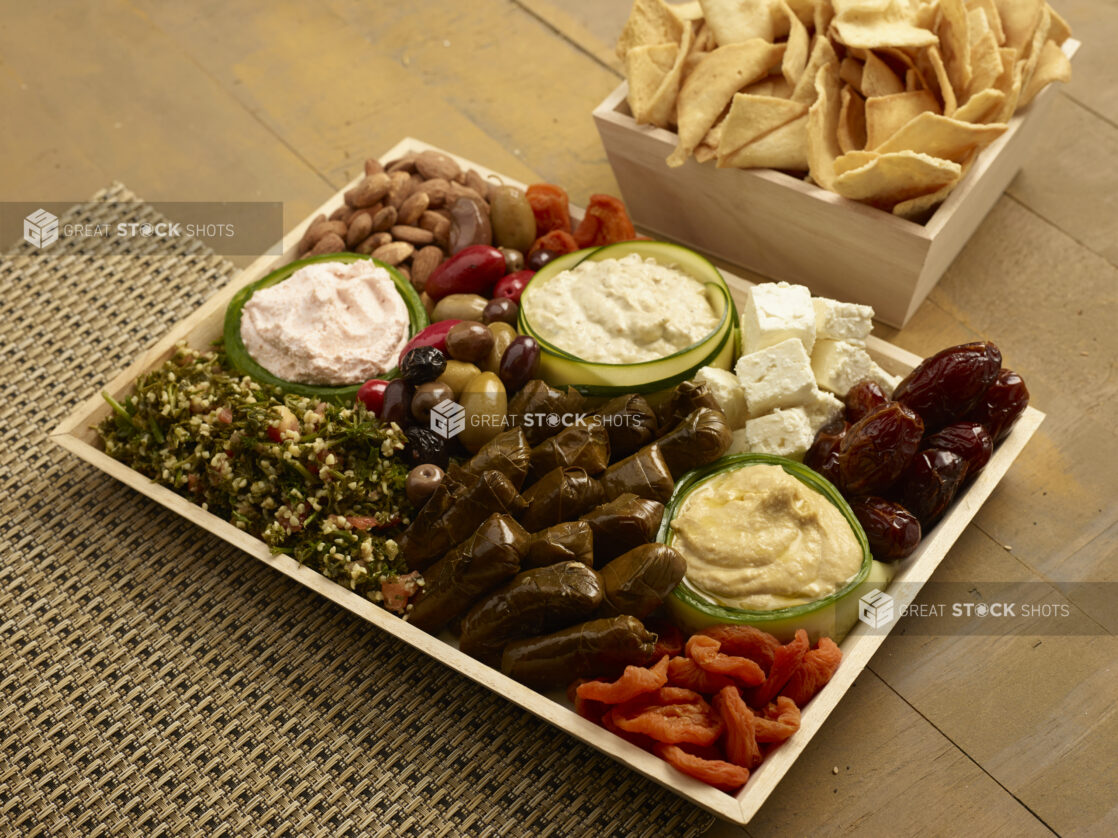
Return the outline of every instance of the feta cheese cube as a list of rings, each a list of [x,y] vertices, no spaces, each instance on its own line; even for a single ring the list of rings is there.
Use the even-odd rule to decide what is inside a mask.
[[[879,384],[887,397],[891,397],[893,392],[902,380],[902,376],[896,375],[891,375],[874,362],[871,372],[870,378]]]
[[[845,397],[853,385],[862,380],[870,377],[874,363],[863,347],[846,341],[821,340],[816,343],[811,360],[811,365],[819,387],[829,391],[840,397]]]
[[[799,338],[807,354],[811,353],[816,336],[816,317],[809,290],[804,286],[781,282],[760,284],[751,288],[741,314],[741,328],[744,353],[748,354],[777,344],[790,338]]]
[[[832,394],[816,388],[809,396],[802,406],[808,419],[813,435],[829,423],[843,416],[845,410],[845,406],[842,401]]]
[[[750,451],[747,441],[745,428],[741,428],[733,431],[731,445],[724,455],[729,455],[743,453],[747,453]]]
[[[817,339],[840,340],[860,343],[865,341],[872,329],[873,308],[869,306],[842,302],[827,298],[818,297],[813,299]]]
[[[810,359],[799,338],[789,338],[773,346],[744,355],[738,360],[735,371],[743,389],[748,417],[753,418],[770,412],[774,409],[800,406],[816,387]]]
[[[771,454],[801,460],[814,441],[814,436],[804,409],[798,407],[784,410],[778,409],[767,415],[748,421],[745,430],[745,442],[750,452]]]
[[[695,376],[695,381],[706,384],[726,417],[731,429],[739,429],[744,427],[747,418],[745,397],[741,382],[733,372],[715,367],[708,366],[700,369]]]

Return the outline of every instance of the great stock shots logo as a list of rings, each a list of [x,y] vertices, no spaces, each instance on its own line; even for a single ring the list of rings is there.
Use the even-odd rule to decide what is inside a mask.
[[[880,628],[888,625],[894,618],[894,601],[891,596],[876,588],[860,598],[859,603],[858,619],[872,628]]]
[[[435,433],[445,439],[450,439],[462,432],[465,428],[465,409],[459,404],[449,399],[443,399],[431,409],[430,420],[430,429]]]
[[[59,222],[57,217],[44,209],[40,209],[25,217],[23,225],[23,237],[26,242],[37,248],[47,247],[59,239]]]

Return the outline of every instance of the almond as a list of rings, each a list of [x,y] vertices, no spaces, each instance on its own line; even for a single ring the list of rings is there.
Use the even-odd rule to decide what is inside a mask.
[[[443,178],[434,178],[426,181],[417,189],[429,196],[429,209],[435,209],[441,207],[445,202],[450,186],[449,181]]]
[[[384,169],[390,174],[399,171],[405,171],[409,173],[414,172],[416,167],[415,165],[417,156],[417,152],[408,152],[402,157],[390,162]]]
[[[439,178],[451,181],[461,176],[461,167],[451,158],[445,154],[432,150],[425,150],[416,157],[415,168],[425,179],[432,179]]]
[[[310,238],[313,230],[315,230],[316,225],[327,220],[325,215],[320,213],[311,222],[307,227],[296,248],[297,254],[301,256],[307,252],[312,247],[314,243]]]
[[[481,197],[487,201],[489,200],[489,195],[490,185],[476,170],[470,169],[465,173],[464,184],[478,193]]]
[[[401,264],[395,266],[396,270],[407,280],[411,281],[411,271],[408,266]]]
[[[371,216],[366,212],[360,212],[351,219],[348,228],[345,238],[346,244],[349,249],[352,249],[371,235],[373,231],[373,221]]]
[[[343,205],[334,210],[329,217],[329,221],[338,220],[348,224],[355,211],[354,208],[344,204]]]
[[[371,235],[355,248],[355,252],[367,255],[371,253],[378,248],[391,242],[391,235],[387,232],[376,232]]]
[[[416,245],[426,245],[431,244],[434,240],[434,236],[433,232],[418,227],[407,225],[397,225],[390,228],[390,231],[394,239]]]
[[[333,253],[344,252],[346,248],[345,241],[336,232],[329,232],[322,237],[308,253],[309,256],[314,256]]]
[[[405,225],[415,225],[430,203],[430,197],[426,192],[420,191],[416,191],[407,198],[399,208],[398,217],[398,223]]]
[[[383,173],[365,176],[356,186],[345,192],[344,198],[347,205],[357,208],[362,208],[370,206],[384,198],[388,193],[390,185],[389,176]]]
[[[412,175],[405,171],[398,170],[389,175],[390,181],[390,185],[387,192],[387,203],[397,209],[401,206],[403,201],[410,193],[412,188],[411,179]]]
[[[372,258],[379,260],[390,266],[395,266],[407,259],[414,251],[413,245],[403,242],[396,241],[385,244],[372,251]]]
[[[396,208],[390,205],[384,207],[375,214],[372,219],[372,231],[379,232],[387,230],[396,223],[398,216]]]
[[[433,271],[444,258],[444,254],[439,247],[431,245],[424,247],[416,252],[412,259],[411,281],[416,290],[422,292],[428,278]]]
[[[470,187],[459,183],[450,183],[446,203],[449,205],[459,198],[465,197],[480,202],[483,206],[484,211],[488,214],[489,208],[488,201],[484,198],[482,194]]]
[[[384,167],[378,159],[374,158],[368,158],[364,164],[364,170],[366,175],[372,175],[384,172]]]

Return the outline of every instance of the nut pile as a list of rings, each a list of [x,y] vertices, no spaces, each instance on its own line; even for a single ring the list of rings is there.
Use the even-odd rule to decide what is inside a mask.
[[[467,246],[475,241],[458,241],[451,235],[454,217],[479,219],[479,224],[457,224],[460,231],[475,230],[471,236],[489,244],[489,204],[490,184],[474,169],[465,170],[448,155],[430,149],[420,152],[411,152],[385,166],[372,157],[365,162],[365,177],[344,195],[345,203],[327,217],[321,214],[309,225],[297,248],[298,258],[348,251],[367,254],[399,270],[420,290],[435,267],[454,251],[456,245]]]

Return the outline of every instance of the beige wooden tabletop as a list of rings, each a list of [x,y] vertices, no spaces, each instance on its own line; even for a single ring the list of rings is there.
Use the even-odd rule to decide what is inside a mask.
[[[290,227],[401,137],[412,135],[521,180],[560,182],[580,204],[593,192],[618,192],[589,113],[621,80],[612,44],[628,13],[629,0],[505,0],[208,4],[114,1],[5,4],[0,20],[0,201],[79,201],[116,179],[149,201],[282,200]],[[936,573],[936,580],[1050,583],[1057,601],[1061,582],[1118,582],[1118,373],[1118,4],[1113,0],[1052,0],[1083,42],[1070,84],[1059,93],[1037,150],[911,322],[901,331],[878,327],[877,333],[920,355],[973,338],[993,339],[1049,418]],[[717,824],[716,835],[1118,835],[1118,610],[1110,585],[1067,592],[1067,605],[1098,628],[1087,636],[912,635],[897,629],[746,831]]]

